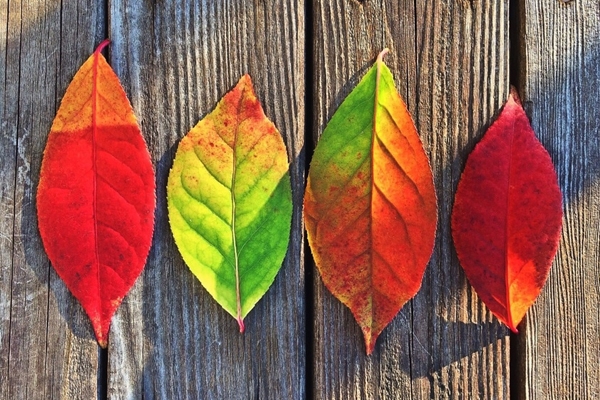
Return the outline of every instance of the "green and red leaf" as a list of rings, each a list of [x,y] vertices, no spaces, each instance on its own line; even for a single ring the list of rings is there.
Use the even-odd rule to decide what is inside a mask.
[[[350,308],[363,332],[368,355],[373,351],[377,337],[403,306],[419,290],[425,269],[432,253],[437,221],[437,205],[430,165],[408,110],[395,88],[392,74],[382,60],[385,49],[375,64],[339,107],[320,138],[311,163],[304,203],[305,219],[310,247],[324,283],[337,298]]]

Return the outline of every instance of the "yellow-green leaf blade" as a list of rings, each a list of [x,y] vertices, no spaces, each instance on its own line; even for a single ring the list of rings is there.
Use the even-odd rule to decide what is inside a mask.
[[[243,319],[267,291],[280,268],[288,246],[292,212],[291,189],[285,145],[273,123],[267,119],[255,94],[249,76],[244,75],[234,89],[225,95],[213,112],[200,121],[181,141],[170,173],[167,187],[169,218],[174,238],[185,262],[207,290],[224,309],[237,319],[241,330],[244,330]]]

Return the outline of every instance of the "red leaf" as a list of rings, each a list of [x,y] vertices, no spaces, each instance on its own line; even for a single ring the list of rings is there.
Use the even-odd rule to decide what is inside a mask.
[[[67,89],[50,132],[43,159],[37,197],[39,230],[48,256],[58,274],[82,305],[91,320],[99,345],[106,348],[109,327],[112,316],[143,269],[150,248],[154,222],[155,194],[154,174],[149,154],[129,102],[115,74],[100,52],[110,41],[105,40],[82,66]]]
[[[470,282],[482,300],[499,319],[515,332],[517,326],[537,297],[547,278],[552,260],[557,250],[562,220],[561,194],[550,156],[537,139],[519,102],[517,94],[512,92],[500,115],[470,155],[458,186],[452,217],[452,230],[455,245],[460,262]]]

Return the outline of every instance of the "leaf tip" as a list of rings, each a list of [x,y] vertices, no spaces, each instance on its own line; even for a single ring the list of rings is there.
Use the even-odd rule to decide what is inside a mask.
[[[98,318],[94,318],[90,317],[92,323],[92,327],[97,341],[101,348],[106,349],[108,344],[108,335],[109,327],[103,325],[102,321]]]
[[[370,336],[365,335],[366,355],[369,356],[372,354],[375,348],[376,342],[378,336],[376,335],[368,335]]]
[[[98,345],[103,349],[106,349],[108,345],[108,341],[107,338],[103,337],[101,338],[97,338]]]
[[[239,85],[246,87],[253,88],[253,83],[251,77],[248,73],[246,73],[239,79],[238,84]]]
[[[366,351],[367,356],[371,355],[373,353],[378,335],[373,333],[370,328],[367,328],[363,327],[363,333],[365,341]]]

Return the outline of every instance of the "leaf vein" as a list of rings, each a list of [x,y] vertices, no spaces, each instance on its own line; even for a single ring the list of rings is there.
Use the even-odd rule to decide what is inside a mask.
[[[229,186],[225,183],[220,180],[216,175],[202,159],[198,153],[196,151],[196,146],[194,146],[194,150],[193,152],[198,161],[202,164],[210,176],[216,181],[224,187],[230,191],[231,191],[231,187]]]
[[[371,120],[364,127],[360,128],[354,136],[350,137],[334,149],[330,149],[330,156],[319,161],[324,165],[329,164],[332,158],[339,154],[344,147],[349,143],[354,142],[356,138],[360,136],[366,131],[371,132]]]
[[[243,157],[237,160],[237,165],[240,166],[246,161],[252,151],[262,140],[267,138],[267,134],[265,131],[256,141],[246,152],[243,156]]]
[[[350,265],[354,263],[356,260],[370,252],[370,249],[367,245],[367,248],[359,253],[355,255],[343,265],[336,265],[336,269],[337,269],[341,270],[346,268]]]
[[[109,99],[107,99],[98,89],[97,93],[98,97],[102,99],[104,104],[109,108],[110,108],[113,114],[114,115],[118,116],[120,120],[128,125],[129,125],[128,121],[122,117],[120,110],[117,110]]]
[[[233,268],[233,265],[225,254],[223,250],[218,246],[208,239],[206,235],[204,234],[198,229],[191,224],[187,219],[182,216],[182,218],[187,225],[202,239],[208,244],[219,252],[223,259],[227,264]],[[215,272],[216,272],[216,270],[209,266],[209,268]],[[193,257],[196,258],[198,257]]]
[[[194,196],[194,195],[185,185],[181,185],[181,186],[188,195],[188,196],[199,204],[203,205],[205,207],[215,216],[222,221],[229,227],[231,227],[231,223],[228,221],[218,213],[217,213],[215,209],[208,205],[208,203]]]
[[[339,229],[339,233],[337,233],[334,237],[330,239],[330,243],[335,241],[346,233],[347,233],[347,229],[351,226],[356,225],[354,224],[365,216],[365,214],[369,213],[371,208],[368,205],[355,219],[347,223],[343,228],[344,229]],[[317,236],[319,236],[319,224],[321,221],[320,219],[317,223]],[[362,198],[366,197],[368,194],[362,197]]]
[[[267,213],[259,225],[248,235],[248,237],[240,247],[239,252],[238,250],[238,255],[241,256],[243,250],[246,245],[247,244],[253,239],[257,232],[259,232],[267,223],[270,219],[271,216]]]
[[[382,262],[388,269],[397,281],[402,283],[404,281],[403,280],[394,269],[390,262],[385,259],[377,250],[377,249],[373,248],[372,250],[372,254],[378,257]],[[374,287],[376,286],[371,286]]]
[[[407,174],[405,170],[400,164],[397,159],[393,156],[383,141],[377,136],[376,138],[379,145],[381,149],[383,154],[395,164],[398,169],[406,178],[410,184],[413,189],[417,194],[421,203],[424,203],[423,195],[421,193],[415,181]]]
[[[321,216],[320,216],[319,220],[325,217],[333,208],[337,206],[338,201],[344,194],[346,189],[352,181],[352,179],[356,176],[358,172],[370,158],[366,157],[363,162],[359,164],[355,171],[349,176],[347,181],[343,183],[341,187],[339,188],[338,192],[334,198],[330,200],[327,200],[328,205],[325,209],[320,212]],[[370,194],[370,191],[365,194],[367,195]]]
[[[135,210],[139,218],[139,211],[136,205],[129,200],[113,186],[111,182],[106,178],[99,173],[97,173],[97,178],[106,184],[106,186],[114,191],[114,193],[118,195],[118,197],[122,199]]]
[[[117,161],[122,165],[123,165],[137,178],[141,178],[140,174],[136,171],[129,165],[122,160],[117,157],[112,153],[106,149],[98,147],[98,152],[102,152],[102,153],[110,155],[113,159]]]
[[[98,223],[107,229],[115,233],[120,237],[129,245],[129,247],[134,249],[136,257],[138,258],[138,260],[141,258],[139,254],[137,254],[137,248],[131,244],[131,242],[119,231],[101,220],[99,220]]]
[[[240,200],[244,199],[250,195],[253,191],[265,178],[271,171],[272,171],[273,167],[272,165],[270,168],[262,172],[260,176],[244,191],[239,193],[236,197],[239,201]],[[273,185],[271,186],[275,187],[277,186]]]
[[[64,125],[66,125],[77,118],[80,114],[88,108],[88,104],[92,103],[89,99],[82,104],[81,108],[76,111],[77,112],[72,113],[70,117],[65,119],[60,118],[62,119]],[[90,120],[90,128],[92,124]]]
[[[99,261],[99,265],[101,265],[108,269],[112,270],[115,274],[123,283],[125,282],[124,279],[118,271],[112,266],[106,263],[100,263]],[[102,305],[104,305],[104,302],[101,302]]]
[[[381,190],[375,182],[374,187],[388,205],[390,207],[396,212],[399,217],[399,221],[403,228],[410,249],[414,249],[414,244],[412,243],[412,239],[405,219],[400,212],[396,207]],[[413,265],[417,265],[416,260],[415,252],[411,251]]]
[[[379,105],[385,112],[392,121],[400,133],[400,135],[407,143],[408,141],[408,146],[410,149],[413,155],[415,155],[415,150],[408,140],[404,134],[398,123],[391,112],[385,104],[379,103]]]

